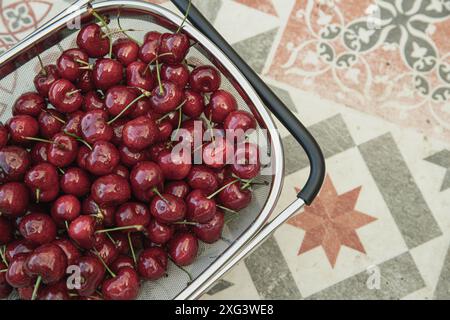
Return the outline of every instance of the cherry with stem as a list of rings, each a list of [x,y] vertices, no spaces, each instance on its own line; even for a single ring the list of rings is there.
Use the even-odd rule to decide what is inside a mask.
[[[144,229],[145,228],[141,225],[134,225],[132,226],[126,226],[109,229],[98,230],[95,232],[96,234],[107,233],[111,232],[128,230],[143,231]]]
[[[84,144],[88,149],[92,151],[93,149],[91,145],[83,139],[80,137],[74,134],[69,132],[66,130],[64,130],[64,134],[65,134]]]
[[[40,276],[38,276],[36,281],[35,284],[32,294],[31,300],[33,301],[36,300],[38,292],[40,286],[42,281],[42,277]]]
[[[108,266],[98,252],[98,251],[94,250],[96,249],[92,250],[92,251],[97,257],[100,261],[111,276],[113,278],[117,277],[116,276],[116,275]]]
[[[128,241],[132,256],[133,260],[135,265],[137,265],[137,261],[135,253],[134,248],[131,237],[131,232],[128,232],[127,235]]]
[[[236,180],[234,180],[223,186],[219,189],[207,197],[207,199],[211,199],[213,198],[228,187],[233,184],[239,181],[237,178]]]

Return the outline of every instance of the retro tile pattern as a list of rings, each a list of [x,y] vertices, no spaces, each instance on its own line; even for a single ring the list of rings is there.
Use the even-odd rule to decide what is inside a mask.
[[[235,267],[206,294],[202,299],[232,299],[237,297],[253,299],[449,299],[450,259],[450,68],[450,0],[193,0],[199,8],[255,70],[259,72],[286,104],[310,129],[324,150],[328,171],[326,181],[317,201],[294,217],[250,256]],[[0,2],[0,54],[47,19],[65,8],[72,0],[59,1],[41,0],[5,0]],[[308,160],[285,129],[279,129],[286,151],[286,176],[284,190],[276,210],[280,211],[292,201],[308,175]],[[151,0],[170,8],[175,8],[165,0]],[[0,88],[6,93],[11,88]]]

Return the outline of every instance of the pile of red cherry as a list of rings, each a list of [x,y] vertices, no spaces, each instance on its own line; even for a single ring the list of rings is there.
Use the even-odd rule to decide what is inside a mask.
[[[220,89],[221,76],[214,66],[192,66],[185,61],[191,45],[188,35],[181,32],[169,33],[148,32],[141,46],[123,31],[111,31],[105,18],[91,9],[91,13],[100,21],[83,26],[77,37],[77,47],[64,51],[54,65],[43,66],[34,79],[36,92],[23,93],[14,103],[13,115],[5,125],[0,124],[0,297],[6,299],[15,287],[21,299],[135,299],[138,295],[141,280],[156,280],[167,275],[169,259],[181,268],[194,262],[198,252],[199,240],[209,244],[220,240],[225,221],[225,213],[233,215],[250,204],[252,197],[250,186],[260,171],[260,161],[227,164],[226,160],[232,147],[225,137],[225,131],[256,129],[256,121],[250,113],[237,110],[237,103],[232,94]],[[208,128],[220,133],[202,146],[203,165],[192,164],[190,157],[174,157],[172,150],[179,143],[170,138],[181,129],[188,133],[187,141],[192,145],[194,134],[204,134]],[[234,152],[233,157],[239,153],[247,160],[258,152],[254,144],[246,142],[244,148]],[[112,35],[119,32],[126,36],[113,41]],[[195,121],[201,121],[200,132],[196,132]]]

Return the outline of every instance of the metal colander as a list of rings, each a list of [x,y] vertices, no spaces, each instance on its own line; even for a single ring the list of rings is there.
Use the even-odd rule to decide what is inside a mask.
[[[168,269],[168,277],[155,281],[149,281],[142,283],[140,299],[195,299],[206,290],[212,283],[257,244],[255,238],[260,242],[272,232],[275,227],[269,229],[264,227],[276,203],[280,193],[284,174],[283,150],[278,133],[272,119],[258,95],[240,71],[218,47],[203,34],[187,22],[182,29],[190,36],[193,45],[187,58],[189,62],[195,65],[215,65],[222,73],[222,83],[221,88],[230,92],[236,97],[240,109],[251,112],[257,120],[258,124],[255,137],[265,137],[269,146],[267,153],[271,160],[271,173],[260,177],[260,181],[268,181],[268,185],[254,188],[252,204],[240,212],[239,217],[234,219],[225,226],[222,239],[213,245],[201,244],[197,261],[185,269],[195,278],[190,284],[188,274],[171,262]],[[87,13],[86,6],[76,8],[72,7],[52,20],[0,57],[0,86],[3,90],[0,100],[0,107],[4,107],[0,119],[3,123],[10,117],[13,103],[24,92],[35,90],[32,80],[34,76],[41,69],[37,57],[38,53],[45,64],[54,64],[61,52],[76,46],[77,29],[71,30],[67,27],[75,25],[79,16],[83,24],[92,20]],[[159,6],[140,1],[106,1],[92,4],[97,12],[110,15],[110,29],[118,29],[117,16],[119,9],[121,26],[125,29],[138,29],[143,31],[129,33],[135,38],[141,40],[147,31],[173,32],[181,24],[183,19],[170,11]],[[286,210],[285,214],[296,212],[305,202],[299,198]],[[122,33],[115,37],[126,37]]]

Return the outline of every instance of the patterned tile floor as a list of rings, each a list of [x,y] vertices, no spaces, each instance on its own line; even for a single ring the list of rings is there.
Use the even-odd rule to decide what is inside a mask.
[[[316,203],[281,227],[268,241],[230,272],[211,289],[204,299],[231,299],[235,298],[268,299],[450,299],[450,60],[450,0],[195,0],[198,6],[225,37],[264,78],[287,104],[310,128],[323,148],[327,159],[328,172],[325,184]],[[0,2],[0,51],[3,51],[50,17],[63,9],[71,1],[29,0],[5,0]],[[307,177],[308,163],[289,134],[281,129],[286,151],[286,183],[277,211],[288,205]],[[165,6],[173,8],[169,2],[160,1]]]

